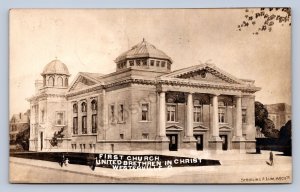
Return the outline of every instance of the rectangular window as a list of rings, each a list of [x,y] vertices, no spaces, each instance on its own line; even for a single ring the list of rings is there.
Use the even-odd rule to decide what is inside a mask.
[[[160,63],[160,61],[156,61],[156,66],[159,67]]]
[[[72,144],[72,149],[76,149],[76,144]]]
[[[77,117],[73,117],[73,134],[78,134],[78,118]]]
[[[57,112],[56,115],[56,125],[63,125],[64,124],[63,120],[64,122],[64,113],[62,112]]]
[[[142,60],[143,66],[147,66],[147,60]]]
[[[202,107],[200,106],[194,106],[194,122],[202,122],[202,113],[203,115],[202,111]]]
[[[142,121],[148,121],[149,119],[149,104],[142,104]]]
[[[171,68],[171,63],[169,61],[167,64],[167,69],[170,70]]]
[[[83,149],[85,149],[85,144],[83,144]]]
[[[167,121],[170,122],[175,122],[176,118],[176,106],[174,105],[168,105],[167,108]]]
[[[97,131],[97,114],[93,114],[92,117],[92,133],[96,133]]]
[[[124,106],[125,105],[121,104],[119,106],[119,114],[118,121],[120,122],[124,122]]]
[[[143,133],[142,135],[142,139],[148,140],[149,138],[149,134],[147,133]]]
[[[218,113],[218,117],[219,123],[225,123],[226,122],[225,115],[225,108],[219,108]]]
[[[86,116],[82,116],[82,134],[87,134],[87,117]]]
[[[136,60],[137,67],[138,66],[142,65],[141,64],[141,61],[140,60]]]
[[[242,123],[247,123],[247,110],[246,109],[242,109]]]
[[[124,139],[124,134],[120,134],[120,139]]]
[[[45,110],[41,111],[41,117],[42,115],[41,122],[44,123],[45,112],[44,111]]]
[[[134,66],[134,61],[132,60],[129,61],[130,66]]]
[[[112,123],[116,122],[115,121],[115,109],[114,105],[111,105],[110,108],[110,118]]]
[[[165,61],[162,61],[161,63],[161,67],[165,67]]]
[[[151,60],[150,63],[151,66],[154,66],[154,60]]]

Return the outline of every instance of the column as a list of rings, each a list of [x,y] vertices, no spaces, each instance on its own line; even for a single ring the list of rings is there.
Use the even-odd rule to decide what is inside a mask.
[[[161,138],[165,138],[166,136],[166,107],[165,96],[165,92],[160,92],[159,95],[159,135]]]
[[[219,135],[219,128],[218,111],[218,95],[216,94],[214,94],[212,98],[212,103],[213,107],[212,112],[212,119],[211,136],[209,142],[209,148],[213,151],[218,152],[222,150],[222,141]]]
[[[212,137],[215,138],[219,138],[220,140],[219,133],[219,128],[218,111],[218,95],[213,95],[212,102],[213,106],[213,110],[212,125]]]
[[[236,99],[236,119],[235,126],[233,134],[232,143],[232,149],[237,150],[241,152],[244,152],[245,148],[245,139],[243,138],[242,131],[242,106],[241,97],[240,95],[235,97]]]
[[[234,137],[237,138],[242,138],[242,107],[241,96],[236,96],[236,120],[234,132]]]
[[[187,120],[186,135],[184,136],[189,137],[193,137],[193,95],[192,93],[188,93],[187,100],[187,111],[186,109],[187,115]]]

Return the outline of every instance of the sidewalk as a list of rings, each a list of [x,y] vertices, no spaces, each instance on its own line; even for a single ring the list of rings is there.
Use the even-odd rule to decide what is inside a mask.
[[[141,179],[153,178],[157,179],[168,178],[175,176],[208,175],[212,176],[215,175],[224,175],[237,174],[250,176],[251,175],[258,176],[261,174],[281,172],[282,173],[287,174],[291,173],[292,167],[292,158],[284,156],[277,156],[278,152],[274,152],[274,166],[270,166],[266,164],[269,157],[269,151],[262,151],[262,154],[234,154],[229,153],[219,154],[208,154],[201,158],[206,158],[220,160],[222,166],[210,166],[188,167],[178,167],[157,169],[139,170],[117,170],[106,168],[98,167],[97,166],[93,172],[89,166],[70,164],[67,166],[60,167],[58,163],[46,161],[26,159],[11,157],[10,158],[11,165],[16,164],[21,165],[38,167],[72,173],[78,173],[84,175],[88,175],[105,177],[128,180]],[[193,157],[200,157],[196,154],[180,154],[180,156]],[[168,153],[167,155],[172,155],[172,153]]]

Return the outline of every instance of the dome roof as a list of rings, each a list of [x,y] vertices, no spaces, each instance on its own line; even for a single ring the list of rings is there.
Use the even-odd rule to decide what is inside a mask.
[[[153,45],[149,43],[143,39],[144,40],[140,43],[134,46],[129,50],[125,52],[116,58],[115,62],[118,63],[118,62],[126,59],[139,58],[151,57],[153,58],[166,59],[172,62],[171,58],[168,56],[162,51],[158,49]]]
[[[59,60],[56,59],[52,61],[45,66],[43,71],[42,75],[53,74],[59,74],[70,75],[68,69],[66,65]]]

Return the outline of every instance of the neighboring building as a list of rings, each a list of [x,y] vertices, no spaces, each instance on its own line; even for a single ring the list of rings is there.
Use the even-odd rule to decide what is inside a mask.
[[[10,144],[13,145],[15,144],[17,135],[20,132],[24,131],[25,129],[29,129],[30,125],[30,118],[29,120],[30,115],[30,111],[29,110],[25,113],[14,114],[11,119],[9,125],[9,130]]]
[[[272,120],[274,124],[276,129],[280,130],[280,128],[284,125],[290,120],[291,120],[291,106],[285,103],[275,103],[277,104],[272,104],[264,105],[268,111],[268,118]]]
[[[255,94],[260,88],[254,86],[254,80],[239,79],[229,74],[212,64],[202,64],[174,71],[171,70],[173,63],[171,58],[151,44],[143,40],[143,41],[122,54],[116,58],[116,72],[109,74],[79,72],[70,86],[68,85],[69,73],[67,66],[58,60],[53,61],[46,65],[42,73],[43,81],[36,81],[37,93],[29,99],[31,111],[30,151],[37,151],[116,152],[123,152],[147,150],[153,151],[172,150],[233,150],[231,149],[254,151],[256,130],[255,126],[254,111]],[[56,132],[64,127],[64,137],[56,148],[51,146],[49,141]]]

